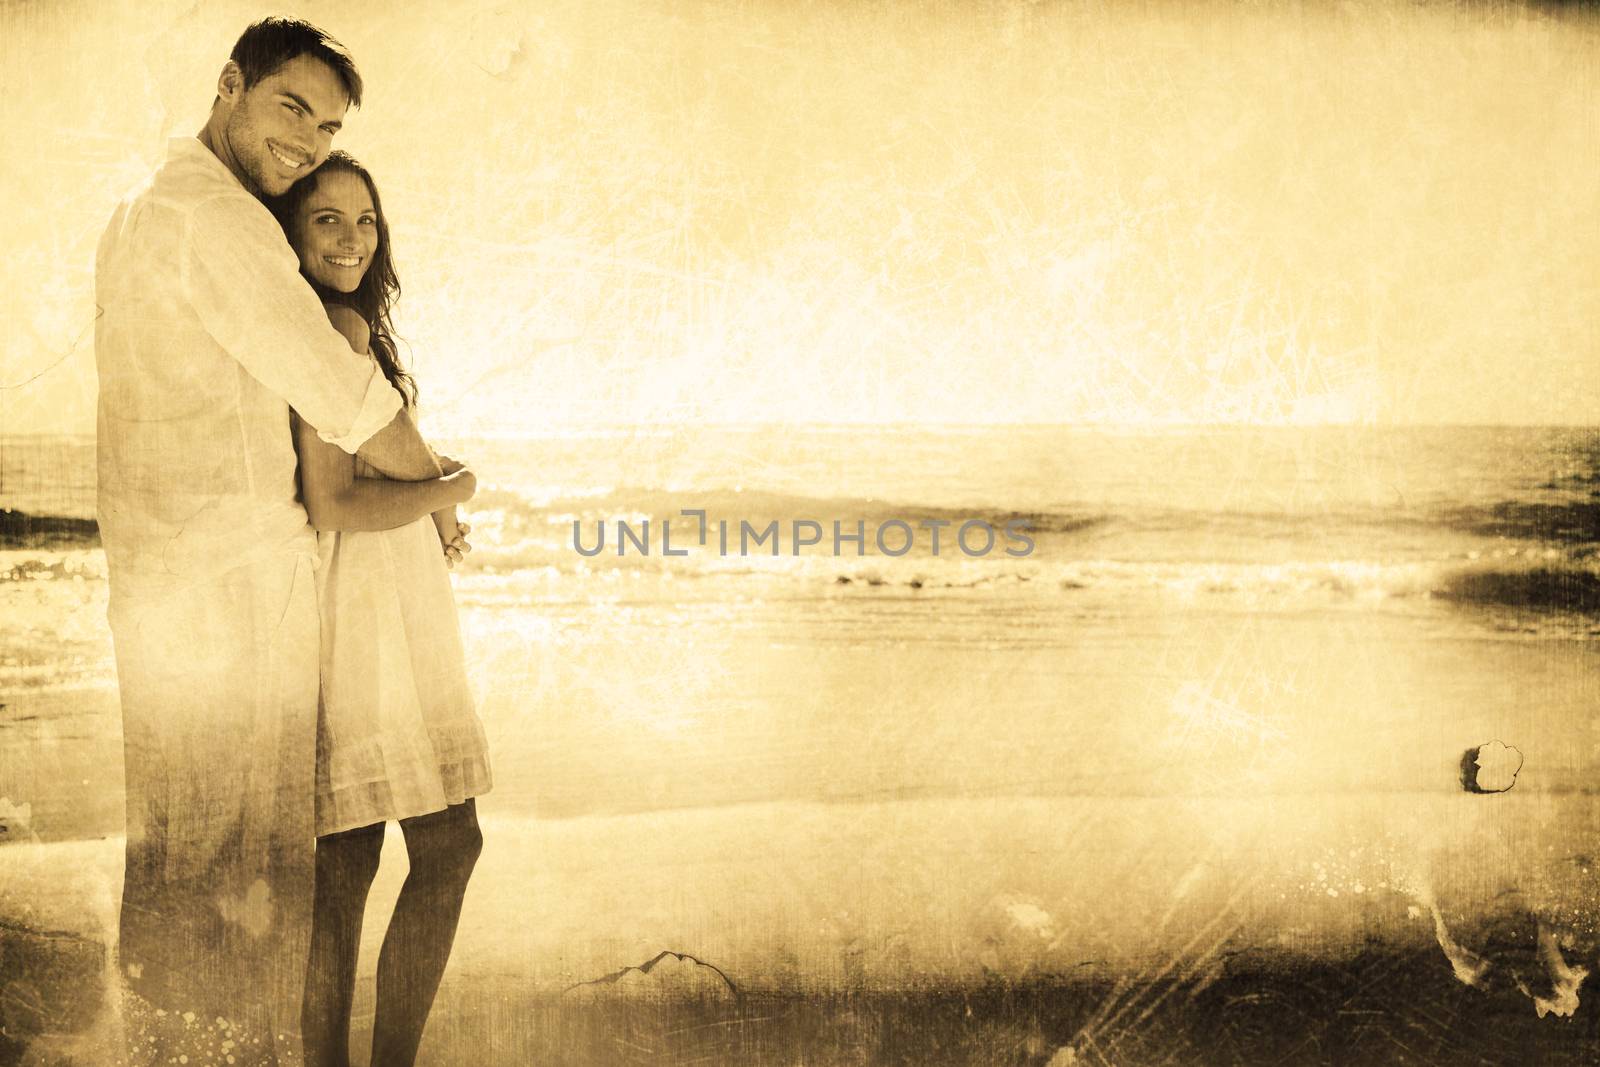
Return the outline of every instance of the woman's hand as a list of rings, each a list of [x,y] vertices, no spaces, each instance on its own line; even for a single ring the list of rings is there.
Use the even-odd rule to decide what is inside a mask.
[[[470,531],[470,526],[458,521],[457,509],[453,506],[431,514],[446,559],[447,567],[452,567],[463,558],[464,554],[471,551],[471,547],[466,540],[466,536]]]

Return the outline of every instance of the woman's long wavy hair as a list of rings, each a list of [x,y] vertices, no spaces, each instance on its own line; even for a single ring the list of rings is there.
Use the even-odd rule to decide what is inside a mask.
[[[353,292],[343,293],[324,286],[302,270],[302,274],[324,302],[347,305],[362,316],[369,326],[371,350],[386,377],[405,399],[408,406],[414,406],[417,398],[416,382],[400,363],[391,321],[391,310],[400,293],[400,287],[390,251],[390,234],[377,187],[368,170],[347,152],[335,149],[312,175],[295,183],[288,192],[269,201],[268,206],[293,245],[295,221],[322,174],[341,172],[353,173],[362,179],[371,198],[376,218],[378,244],[361,282]]]

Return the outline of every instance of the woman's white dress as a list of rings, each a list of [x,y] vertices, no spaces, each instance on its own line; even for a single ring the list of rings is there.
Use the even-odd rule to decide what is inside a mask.
[[[430,517],[391,530],[318,532],[317,590],[321,614],[321,699],[319,704],[316,779],[316,834],[322,835],[438,811],[490,790],[492,783],[485,738],[470,692],[453,593],[441,545]],[[357,477],[384,477],[357,457]]]

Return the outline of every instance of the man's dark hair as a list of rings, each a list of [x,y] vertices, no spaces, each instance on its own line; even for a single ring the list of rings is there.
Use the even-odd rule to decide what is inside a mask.
[[[326,63],[340,77],[352,106],[360,107],[363,83],[352,56],[343,45],[319,27],[302,19],[282,16],[269,16],[250,25],[238,39],[230,55],[242,72],[245,90],[250,88],[299,56],[308,54]]]

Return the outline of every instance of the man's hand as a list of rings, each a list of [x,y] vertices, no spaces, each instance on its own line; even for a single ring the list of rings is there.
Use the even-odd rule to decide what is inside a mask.
[[[440,465],[443,476],[448,476],[456,473],[464,469],[466,465],[460,461],[451,457],[435,452],[435,457]]]
[[[471,547],[466,540],[466,536],[471,530],[469,525],[459,522],[455,506],[432,513],[432,517],[446,558],[447,567],[452,567],[463,558],[464,554],[471,551]]]

